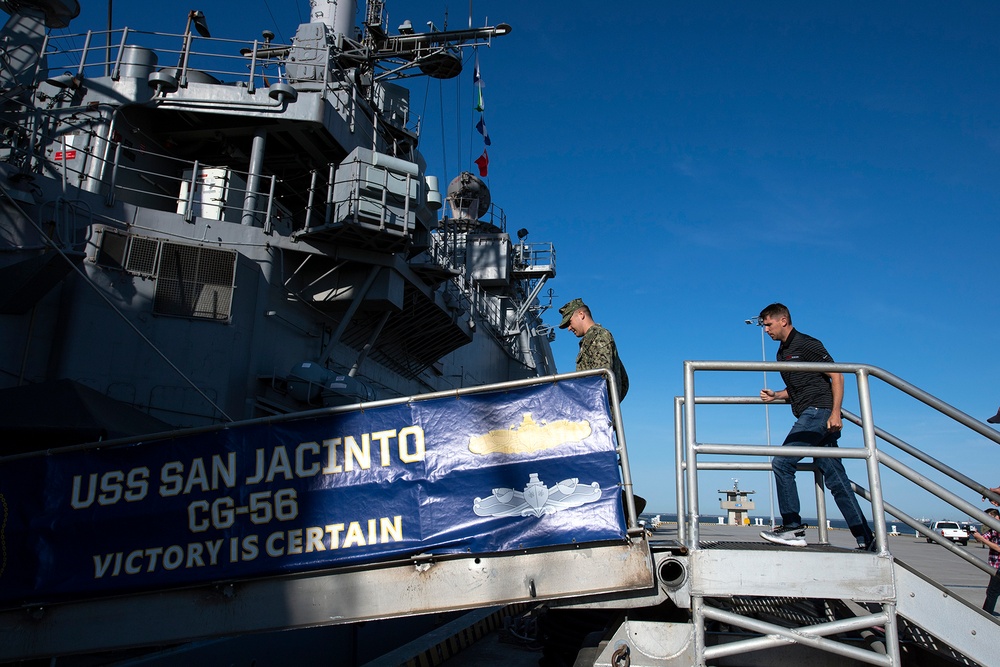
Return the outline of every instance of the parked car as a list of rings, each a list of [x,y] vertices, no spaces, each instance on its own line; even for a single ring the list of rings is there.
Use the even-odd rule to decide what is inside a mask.
[[[936,521],[931,526],[931,530],[947,539],[960,544],[964,546],[968,544],[969,535],[957,522],[951,521]],[[931,538],[927,538],[927,542],[932,542]]]

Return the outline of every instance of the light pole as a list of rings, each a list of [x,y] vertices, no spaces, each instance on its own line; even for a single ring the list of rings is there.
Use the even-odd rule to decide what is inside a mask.
[[[771,530],[775,528],[774,509],[773,476],[773,470],[768,470],[770,520]],[[766,361],[766,352],[763,326],[759,317],[753,317],[745,320],[745,324],[759,326],[761,333],[761,339],[762,361]],[[771,446],[771,439],[769,419],[769,406],[765,403],[765,420],[766,428],[767,446]],[[767,389],[767,379],[766,370],[763,373],[763,387]],[[769,463],[773,460],[769,455],[768,459]]]

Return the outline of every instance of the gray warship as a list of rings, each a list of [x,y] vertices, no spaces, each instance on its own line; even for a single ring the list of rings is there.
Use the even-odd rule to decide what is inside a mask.
[[[9,17],[0,39],[0,436],[0,662],[39,665],[282,665],[322,661],[337,665],[485,664],[487,657],[459,650],[490,628],[522,641],[492,647],[491,664],[687,667],[694,665],[989,665],[995,658],[1000,622],[941,582],[944,570],[970,582],[993,570],[981,556],[947,541],[883,498],[880,469],[890,469],[988,527],[1000,526],[971,503],[886,453],[891,445],[971,493],[1000,502],[991,490],[874,424],[868,380],[878,379],[990,441],[1000,443],[998,432],[881,369],[860,364],[782,364],[781,369],[851,374],[857,378],[862,415],[843,414],[862,431],[863,447],[831,448],[822,455],[864,459],[868,485],[854,488],[870,505],[876,539],[874,552],[845,549],[827,524],[822,480],[817,476],[816,528],[807,547],[781,547],[700,526],[699,473],[705,470],[767,471],[781,447],[699,442],[696,406],[760,404],[758,397],[701,395],[694,381],[707,373],[779,371],[768,362],[684,362],[684,395],[673,398],[677,527],[646,530],[637,516],[615,379],[603,370],[556,375],[540,293],[556,270],[552,245],[513,238],[483,179],[464,171],[442,188],[418,150],[420,131],[401,81],[414,74],[446,79],[462,72],[463,51],[509,33],[509,25],[416,33],[408,20],[390,30],[379,0],[368,0],[360,28],[353,0],[313,0],[312,20],[299,26],[290,44],[279,44],[269,30],[244,42],[212,38],[202,12],[191,10],[182,34],[123,29],[54,34],[79,14],[77,0],[0,0]],[[490,483],[412,506],[418,515],[446,505],[445,529],[461,532],[475,512],[487,527],[417,548],[293,569],[308,550],[324,554],[404,539],[403,520],[386,509],[379,519],[294,525],[324,494],[336,497],[332,513],[376,505],[406,483],[395,455],[415,469],[433,448],[445,453],[424,469],[426,483],[470,467]],[[395,429],[375,424],[358,437],[317,438],[309,425],[357,422],[382,410],[431,414]],[[376,479],[367,502],[342,502],[335,485],[354,464]],[[916,532],[906,545],[886,516]],[[593,479],[597,456],[604,467],[600,484]],[[525,532],[498,546],[514,525]],[[255,467],[237,476],[244,454]],[[130,588],[127,578],[153,582]]]
[[[464,171],[448,183],[429,173],[418,147],[421,134],[401,80],[414,75],[449,79],[462,73],[464,51],[510,32],[507,25],[451,31],[389,33],[382,2],[371,2],[358,29],[356,2],[313,2],[312,22],[299,25],[291,44],[278,44],[269,30],[244,42],[212,38],[203,13],[190,11],[183,34],[147,33],[133,29],[55,34],[80,12],[76,0],[0,3],[11,16],[3,32],[5,60],[2,72],[4,135],[0,142],[0,280],[2,427],[9,441],[44,448],[183,427],[192,427],[555,373],[551,328],[543,325],[538,294],[555,272],[553,245],[510,238],[505,217],[482,178]]]

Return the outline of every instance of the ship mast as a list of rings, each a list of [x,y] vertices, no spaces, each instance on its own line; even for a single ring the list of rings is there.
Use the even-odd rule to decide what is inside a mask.
[[[357,11],[357,0],[310,0],[312,22],[318,22],[326,24],[334,35],[351,35],[355,24],[354,18]],[[372,5],[377,4],[381,6],[384,3],[368,1],[369,13]]]

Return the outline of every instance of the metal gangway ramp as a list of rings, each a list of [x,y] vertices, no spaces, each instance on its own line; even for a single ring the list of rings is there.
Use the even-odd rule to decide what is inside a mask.
[[[684,364],[684,395],[674,398],[678,522],[676,543],[654,549],[660,597],[689,612],[687,621],[650,620],[636,610],[602,646],[594,665],[672,665],[799,665],[858,665],[995,664],[996,647],[1000,644],[1000,622],[936,581],[933,572],[921,572],[889,552],[885,513],[984,571],[984,579],[994,571],[981,560],[932,532],[920,521],[884,499],[881,472],[890,470],[983,524],[1000,529],[1000,524],[963,498],[888,453],[891,445],[960,487],[991,500],[999,500],[988,488],[874,425],[870,381],[873,377],[989,440],[1000,444],[1000,435],[990,427],[880,368],[862,364],[690,361]],[[699,478],[706,470],[770,471],[769,457],[782,454],[864,460],[868,485],[852,484],[856,492],[869,502],[878,551],[871,553],[829,545],[823,484],[819,470],[804,459],[799,470],[813,470],[816,489],[819,545],[784,547],[759,540],[754,529],[746,541],[705,541],[700,533]],[[700,406],[762,405],[759,397],[698,395],[695,377],[710,372],[776,372],[780,370],[839,372],[856,377],[860,416],[843,410],[844,420],[861,428],[863,445],[824,448],[708,443],[698,438]]]
[[[262,442],[261,427],[291,427],[304,420],[329,419],[387,410],[467,404],[490,416],[502,411],[490,396],[518,412],[531,402],[540,424],[548,408],[558,416],[574,417],[573,406],[561,408],[551,397],[558,390],[575,391],[577,405],[592,405],[591,417],[609,422],[592,429],[614,439],[596,438],[616,482],[600,493],[619,509],[625,531],[621,538],[592,541],[579,539],[533,548],[526,546],[476,553],[424,551],[366,563],[252,577],[242,577],[47,603],[27,603],[0,609],[0,663],[45,659],[83,660],[82,664],[106,664],[127,658],[142,662],[156,659],[193,664],[217,664],[204,657],[216,642],[245,640],[260,635],[267,639],[312,628],[346,628],[371,621],[510,606],[536,606],[547,600],[647,589],[655,583],[649,545],[637,520],[620,411],[613,376],[600,369],[318,410],[250,421],[68,448],[87,452],[123,444],[142,453],[144,440],[238,433],[240,438]],[[10,464],[33,457],[35,453],[0,458],[0,473],[10,476]],[[490,476],[497,487],[514,478],[504,463]],[[432,426],[427,427],[428,448],[439,446],[454,456],[454,446],[431,443]],[[394,647],[394,637],[382,636],[377,641],[386,651]],[[561,469],[567,465],[568,457],[548,455]],[[559,514],[539,512],[530,514],[566,516],[577,504]],[[526,402],[511,403],[513,394]],[[605,378],[610,394],[603,394]],[[347,663],[342,645],[340,659]],[[552,534],[551,521],[544,533]]]

